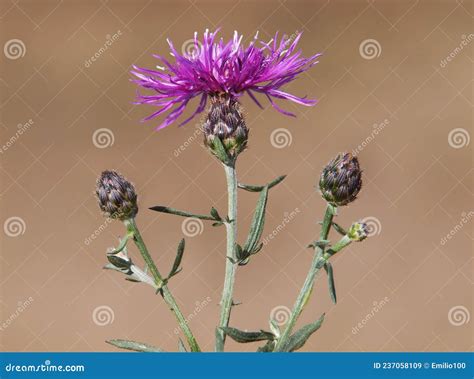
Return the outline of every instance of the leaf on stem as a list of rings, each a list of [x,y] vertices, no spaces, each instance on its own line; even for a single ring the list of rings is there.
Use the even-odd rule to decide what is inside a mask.
[[[229,156],[227,152],[220,139],[221,138],[215,137],[212,142],[214,147],[213,152],[221,162],[228,166],[232,164],[232,160]]]
[[[163,350],[157,347],[143,343],[139,342],[121,339],[114,339],[105,341],[109,344],[122,349],[130,350],[140,352],[163,352]]]
[[[187,352],[187,350],[182,340],[180,339],[182,338],[179,338],[178,343],[178,348],[179,352]]]
[[[180,272],[182,268],[180,268],[181,261],[184,253],[185,247],[185,241],[183,237],[180,242],[177,249],[177,253],[172,267],[169,274],[168,275],[168,279],[174,276]]]
[[[214,221],[220,221],[220,219],[221,218],[217,219],[213,216],[206,215],[196,214],[190,212],[179,210],[172,208],[164,206],[155,206],[148,208],[151,210],[163,213],[171,214],[180,216],[185,217],[198,218],[198,219]]]
[[[319,241],[315,241],[307,246],[309,247],[307,248],[314,248],[319,247],[319,248],[323,249],[331,242],[328,240],[317,240]]]
[[[252,332],[242,331],[238,329],[230,327],[221,327],[220,329],[228,336],[237,342],[242,343],[254,342],[258,341],[267,340],[274,340],[275,336],[271,333],[263,330]]]
[[[257,352],[266,353],[273,352],[275,345],[275,341],[269,340],[266,344],[262,346],[257,349]]]
[[[347,234],[347,231],[338,224],[334,222],[332,222],[332,225],[336,231],[340,234],[344,236]]]
[[[217,221],[222,221],[222,219],[217,210],[213,207],[212,207],[210,211],[211,216]]]
[[[311,336],[315,332],[319,329],[322,324],[324,320],[324,314],[315,322],[304,326],[293,334],[289,338],[281,350],[285,352],[290,352],[295,351],[303,347],[306,342]]]
[[[282,175],[277,178],[269,183],[265,186],[261,186],[247,185],[240,183],[238,183],[238,188],[240,188],[250,192],[261,192],[266,186],[269,189],[277,185],[283,181],[286,177],[286,175]]]
[[[255,254],[260,250],[262,246],[259,241],[263,232],[264,225],[265,221],[265,213],[268,195],[268,188],[266,185],[261,192],[257,203],[254,215],[252,221],[248,237],[243,249],[249,256]]]
[[[332,266],[330,262],[326,262],[324,266],[326,272],[328,276],[328,282],[329,292],[332,300],[335,305],[337,302],[336,290],[335,286],[334,275]]]
[[[272,333],[277,337],[275,338],[279,338],[281,334],[281,332],[280,328],[278,324],[275,319],[270,319],[269,325],[270,323],[270,329]]]

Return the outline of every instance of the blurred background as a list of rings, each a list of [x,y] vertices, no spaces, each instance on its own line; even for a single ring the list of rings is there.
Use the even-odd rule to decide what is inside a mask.
[[[321,168],[341,150],[357,153],[364,171],[364,187],[357,202],[341,209],[336,221],[345,226],[362,218],[371,226],[371,237],[363,243],[354,244],[333,258],[339,304],[331,304],[324,272],[320,276],[299,325],[313,321],[326,311],[325,324],[304,347],[304,351],[460,351],[473,349],[473,298],[472,117],[473,7],[470,1],[149,1],[32,1],[2,0],[0,4],[1,35],[0,214],[1,218],[0,349],[4,351],[115,351],[104,340],[125,337],[177,351],[177,324],[162,300],[150,287],[125,281],[119,273],[102,270],[106,248],[116,245],[125,228],[118,222],[107,222],[100,213],[94,195],[95,179],[103,169],[117,169],[134,183],[139,194],[138,225],[160,269],[165,273],[171,267],[179,240],[185,235],[187,244],[182,272],[169,283],[203,349],[212,351],[225,265],[225,231],[204,222],[191,225],[180,217],[155,213],[146,208],[159,204],[206,214],[213,205],[224,215],[226,207],[225,179],[221,166],[204,150],[196,119],[184,127],[171,126],[159,132],[153,131],[160,121],[138,122],[154,111],[153,107],[132,105],[136,90],[129,73],[132,64],[152,68],[158,63],[151,54],[168,54],[167,37],[185,52],[195,31],[220,28],[226,40],[237,29],[248,43],[258,30],[261,38],[269,41],[277,30],[288,35],[303,31],[299,45],[306,56],[322,51],[320,63],[285,88],[293,94],[319,99],[319,105],[309,108],[284,102],[279,105],[297,114],[297,118],[286,117],[266,105],[262,111],[247,97],[242,100],[251,134],[249,149],[240,156],[237,169],[241,183],[263,184],[284,173],[289,177],[270,193],[265,231],[266,247],[237,273],[235,299],[243,303],[234,308],[230,325],[243,329],[266,329],[271,315],[283,324],[305,278],[313,254],[306,246],[316,238],[325,206],[315,187]],[[239,241],[244,241],[258,195],[242,192],[239,199]],[[241,345],[229,340],[227,350],[255,351],[256,344]],[[131,249],[132,258],[140,262],[137,250]]]

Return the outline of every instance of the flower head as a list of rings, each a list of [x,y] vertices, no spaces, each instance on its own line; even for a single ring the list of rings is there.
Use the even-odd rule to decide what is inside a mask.
[[[350,153],[341,153],[325,166],[320,176],[319,185],[323,198],[328,202],[337,206],[343,206],[355,200],[362,186],[362,172],[359,165],[358,159]]]
[[[362,241],[368,237],[369,233],[369,229],[367,224],[363,222],[356,222],[351,225],[351,226],[347,234],[349,238],[353,241],[358,242]]]
[[[246,148],[248,139],[249,132],[245,122],[239,102],[233,98],[227,95],[211,96],[211,103],[209,111],[203,123],[204,143],[212,153],[221,159],[219,149],[216,145],[218,138],[225,151],[225,155],[232,160],[236,158],[238,154]]]
[[[106,216],[114,219],[118,219],[122,221],[132,218],[134,218],[138,211],[137,200],[137,195],[134,186],[121,175],[114,171],[104,171],[97,180],[96,194],[98,199],[100,209],[103,211]]]
[[[265,95],[275,109],[287,115],[295,116],[281,109],[273,100],[278,99],[288,100],[307,106],[313,106],[317,101],[295,96],[281,90],[284,85],[294,80],[297,76],[317,63],[317,58],[322,54],[316,54],[308,58],[301,57],[301,51],[294,51],[302,33],[296,33],[294,40],[284,36],[279,40],[278,32],[270,42],[258,41],[258,33],[246,48],[242,42],[243,36],[235,32],[233,38],[225,43],[222,39],[216,41],[216,32],[205,31],[202,42],[198,40],[197,32],[194,36],[192,53],[179,53],[169,39],[168,43],[175,62],[170,62],[162,56],[154,55],[163,65],[156,70],[136,67],[130,72],[138,78],[133,81],[142,87],[154,91],[151,95],[137,95],[137,104],[149,104],[159,107],[157,111],[144,120],[148,120],[170,111],[163,122],[157,129],[162,129],[178,119],[191,99],[200,96],[200,102],[193,114],[180,125],[187,123],[197,114],[205,109],[208,97],[225,94],[236,99],[246,93],[261,107],[255,95],[257,93]]]

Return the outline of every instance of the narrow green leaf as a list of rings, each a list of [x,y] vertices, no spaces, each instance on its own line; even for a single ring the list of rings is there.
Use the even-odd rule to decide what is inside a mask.
[[[334,222],[332,222],[332,225],[336,231],[340,234],[344,236],[347,234],[347,231],[338,224]]]
[[[122,253],[114,254],[109,254],[108,252],[107,257],[108,261],[114,266],[119,269],[123,271],[130,270],[130,269],[132,265],[133,264],[131,259],[127,256]]]
[[[221,138],[215,137],[212,142],[213,146],[213,151],[221,162],[227,165],[231,165],[232,161],[227,152],[220,139]]]
[[[270,325],[270,329],[272,333],[277,337],[275,338],[279,338],[281,334],[281,331],[279,326],[275,319],[271,319],[269,323]]]
[[[275,345],[275,341],[271,341],[271,340],[266,343],[266,344],[262,346],[257,349],[257,352],[267,353],[268,352],[273,352]]]
[[[212,223],[212,226],[215,227],[222,226],[224,223],[220,221]]]
[[[249,254],[244,250],[242,248],[239,244],[236,244],[235,247],[235,256],[237,259],[237,261],[242,261],[248,258],[249,256]]]
[[[309,247],[307,248],[314,248],[319,247],[323,249],[331,242],[328,240],[317,240],[319,241],[315,241],[307,246]]]
[[[221,327],[220,329],[228,336],[237,342],[242,343],[254,342],[258,341],[267,340],[272,340],[276,337],[272,333],[268,332],[262,330],[253,332],[242,331],[238,329],[230,327]]]
[[[250,253],[256,250],[256,249],[264,228],[265,217],[265,213],[268,195],[268,188],[266,185],[261,192],[258,200],[247,240],[244,246],[243,250]]]
[[[178,348],[179,352],[187,352],[187,350],[182,340],[180,339],[182,338],[179,338],[178,343]]]
[[[295,351],[303,347],[306,342],[312,334],[318,330],[323,323],[325,314],[323,314],[316,322],[303,326],[303,327],[290,336],[286,343],[282,349],[282,351],[289,352]]]
[[[213,216],[197,214],[168,207],[164,206],[155,206],[148,208],[151,210],[163,213],[171,214],[180,216],[185,217],[189,217],[196,218],[204,220],[207,220],[216,221],[216,220]]]
[[[335,305],[337,303],[337,299],[335,286],[334,275],[332,266],[330,262],[326,262],[324,266],[326,272],[328,276],[328,282],[329,292],[332,300]]]
[[[239,261],[238,260],[238,265],[240,266],[244,266],[248,264],[250,260],[250,257],[248,257],[243,259]]]
[[[141,352],[163,352],[163,350],[157,347],[143,343],[139,342],[121,339],[111,339],[113,340],[108,340],[105,342],[119,348],[129,350]]]
[[[222,219],[219,214],[217,210],[213,207],[212,206],[210,213],[213,218],[217,221],[221,221]]]
[[[168,273],[168,278],[170,278],[175,275],[180,271],[181,271],[180,266],[182,258],[184,253],[185,247],[185,241],[183,237],[180,242],[177,249],[177,253],[172,267],[169,274]]]
[[[261,186],[247,185],[240,183],[238,183],[238,187],[247,191],[252,192],[261,192],[266,186],[269,189],[277,185],[283,181],[286,177],[286,175],[282,175],[277,178],[265,186]]]

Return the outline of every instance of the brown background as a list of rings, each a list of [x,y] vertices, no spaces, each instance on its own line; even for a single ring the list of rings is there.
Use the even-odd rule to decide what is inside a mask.
[[[135,183],[140,197],[139,225],[161,271],[168,271],[181,235],[183,219],[151,212],[146,208],[157,203],[204,213],[213,205],[225,213],[226,202],[224,172],[202,147],[200,136],[176,157],[174,151],[194,134],[195,122],[180,129],[174,125],[154,133],[158,120],[140,125],[139,120],[153,111],[151,107],[132,105],[135,89],[128,72],[132,64],[151,67],[157,64],[152,53],[167,54],[166,37],[170,37],[178,48],[196,32],[221,26],[225,39],[236,29],[248,39],[259,29],[261,38],[268,39],[278,30],[290,35],[298,30],[304,32],[300,45],[305,55],[324,52],[319,64],[287,87],[291,93],[320,98],[320,104],[312,108],[281,104],[299,115],[296,119],[283,116],[267,105],[262,112],[247,98],[243,99],[251,132],[250,148],[239,158],[238,171],[241,182],[264,183],[285,172],[289,177],[271,192],[265,234],[270,234],[295,207],[301,211],[237,276],[236,299],[244,303],[233,310],[232,325],[244,329],[267,328],[269,315],[277,307],[291,307],[307,272],[312,252],[304,247],[315,238],[325,205],[314,187],[322,166],[339,151],[353,150],[372,133],[374,123],[390,122],[359,154],[366,183],[357,202],[340,210],[339,222],[345,225],[368,216],[379,221],[378,233],[364,243],[355,244],[333,259],[339,300],[335,307],[329,300],[325,275],[320,277],[301,322],[310,322],[326,311],[326,323],[303,349],[309,351],[472,351],[472,219],[443,244],[441,240],[472,210],[472,142],[453,149],[447,138],[452,129],[463,128],[465,137],[472,135],[472,45],[468,44],[443,66],[442,62],[472,31],[473,2],[456,1],[1,1],[1,45],[15,38],[24,42],[24,55],[11,60],[5,52],[1,55],[1,145],[17,133],[18,124],[33,123],[1,156],[1,242],[0,321],[11,320],[0,331],[0,349],[19,351],[91,351],[114,350],[103,341],[110,338],[129,338],[176,350],[175,322],[165,306],[149,287],[124,281],[119,273],[102,271],[106,248],[115,244],[124,229],[120,223],[110,224],[90,245],[84,240],[103,224],[93,193],[95,179],[102,169],[117,168]],[[211,351],[223,278],[225,231],[205,223],[203,233],[188,239],[183,272],[170,283],[186,316],[196,311],[196,302],[212,299],[189,322],[203,348]],[[241,192],[239,241],[244,239],[257,195]],[[111,129],[115,141],[108,148],[96,148],[91,136],[99,127]],[[271,145],[271,131],[285,127],[291,134],[291,144],[279,150]],[[365,60],[358,48],[366,39],[378,40],[380,55]],[[101,327],[94,322],[93,312],[103,305],[111,308],[114,320]],[[356,334],[351,330],[386,296],[389,301]],[[112,34],[121,32],[121,36],[87,68],[84,62],[96,53]],[[17,237],[7,235],[9,218],[20,217],[25,226]],[[228,343],[229,350],[253,351],[257,346]],[[33,302],[14,317],[17,305],[32,296]]]

